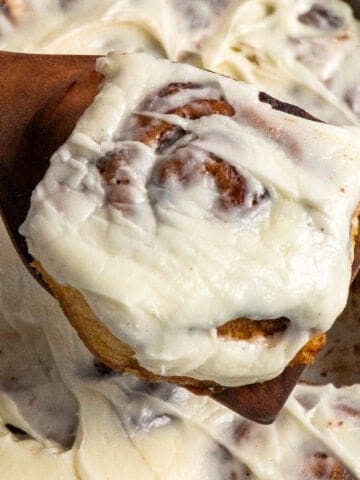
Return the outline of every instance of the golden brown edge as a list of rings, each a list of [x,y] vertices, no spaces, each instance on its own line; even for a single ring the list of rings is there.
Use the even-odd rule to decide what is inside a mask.
[[[178,376],[162,376],[154,374],[141,367],[135,357],[133,350],[125,343],[113,335],[110,331],[96,316],[81,293],[75,288],[57,283],[44,269],[39,261],[34,261],[32,265],[50,289],[53,295],[58,301],[65,315],[77,332],[79,336],[94,356],[115,370],[125,371],[129,373],[140,377],[150,382],[170,382],[193,390],[198,394],[206,394],[211,395],[227,389],[211,381],[202,381],[188,377]],[[293,366],[297,364],[312,363],[316,354],[325,345],[326,334],[320,334],[311,339],[298,353],[289,365]],[[234,335],[240,330],[232,324],[226,332],[227,336]],[[251,321],[247,319],[242,319],[247,322]],[[236,321],[241,326],[241,321]]]

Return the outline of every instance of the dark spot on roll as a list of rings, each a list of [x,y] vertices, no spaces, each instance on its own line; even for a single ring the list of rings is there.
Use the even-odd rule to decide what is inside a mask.
[[[269,3],[270,4],[265,4],[266,15],[269,16],[273,15],[275,13],[276,9],[277,8],[273,5]]]
[[[224,446],[220,444],[218,446],[218,454],[221,459],[221,461],[226,462],[231,461],[233,458],[233,456],[229,450]]]
[[[216,459],[216,463],[218,464],[219,472],[221,472],[221,477],[214,474],[211,478],[218,478],[222,480],[242,480],[246,478],[251,480],[252,476],[250,471],[245,464],[242,463],[239,459],[235,458],[231,452],[222,444],[218,443],[215,447],[210,453],[211,456]]]
[[[258,56],[255,54],[250,54],[245,57],[252,63],[257,64],[255,65],[260,66],[260,62]]]
[[[164,87],[158,92],[158,96],[161,97],[165,97],[172,94],[177,93],[182,90],[191,89],[195,89],[200,88],[200,85],[196,84],[192,82],[173,82]]]
[[[187,132],[182,128],[178,126],[172,126],[172,128],[166,129],[164,133],[161,138],[161,140],[156,150],[156,152],[160,154],[171,147],[173,145],[179,140],[185,136]]]
[[[234,429],[234,433],[233,435],[235,443],[238,444],[247,438],[251,430],[251,424],[248,420],[244,420],[235,425]]]
[[[107,154],[103,157],[99,159],[97,163],[97,167],[99,171],[103,177],[106,183],[111,184],[118,184],[128,185],[130,181],[129,177],[123,174],[120,169],[128,164],[128,159],[124,153],[120,151],[114,151]]]
[[[335,407],[340,411],[352,417],[359,418],[360,418],[360,409],[344,403],[340,403]]]
[[[71,7],[75,2],[77,0],[60,0],[60,5],[63,9],[67,9]]]
[[[213,19],[215,19],[226,8],[229,3],[229,0],[172,0],[171,2],[177,11],[184,19],[189,29],[200,29],[208,27]]]
[[[108,366],[99,360],[98,359],[94,359],[93,365],[100,376],[108,376],[114,374],[115,372],[112,368]]]
[[[344,25],[344,20],[336,14],[330,9],[319,3],[314,3],[310,9],[304,13],[298,16],[298,20],[302,23],[309,26],[317,28],[321,30],[327,30],[338,29]]]
[[[326,453],[322,452],[316,452],[314,455],[315,458],[320,459],[324,459],[328,458],[328,455]]]
[[[169,383],[161,382],[156,383],[140,382],[139,385],[138,391],[160,399],[166,401],[171,401],[172,396],[173,397],[177,390],[175,386]]]
[[[348,471],[338,460],[333,457],[331,457],[326,453],[321,451],[317,451],[310,456],[306,465],[304,473],[304,478],[308,478],[309,474],[312,474],[311,478],[327,480],[355,480],[354,478]]]
[[[19,440],[33,439],[33,437],[27,433],[27,432],[16,426],[11,424],[5,424],[5,427]]]
[[[353,87],[348,89],[345,94],[344,99],[346,103],[352,111],[356,114],[360,114],[360,81],[359,84],[354,86]]]
[[[281,111],[285,113],[300,117],[309,120],[323,123],[321,120],[313,116],[301,108],[296,106],[279,100],[275,98],[264,92],[260,91],[258,97],[261,102],[269,104],[273,109]]]
[[[7,4],[6,0],[0,0],[0,11],[1,11],[6,15],[10,14],[9,13],[9,8]]]

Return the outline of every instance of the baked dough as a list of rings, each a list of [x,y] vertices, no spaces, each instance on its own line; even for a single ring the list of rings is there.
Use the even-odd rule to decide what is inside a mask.
[[[156,378],[183,379],[230,387],[263,381],[276,377],[292,361],[310,362],[324,340],[322,333],[329,328],[345,305],[351,276],[352,244],[350,232],[356,233],[357,217],[353,218],[359,202],[358,141],[355,128],[340,128],[324,124],[298,107],[279,101],[249,85],[186,65],[173,63],[141,54],[114,54],[99,60],[98,67],[105,79],[101,92],[79,122],[68,142],[54,155],[49,171],[34,193],[30,212],[22,229],[32,254],[56,284],[55,293],[63,302],[66,296],[59,285],[68,285],[79,293],[69,317],[93,352],[113,367],[139,371],[139,365]],[[66,290],[73,299],[75,291]],[[295,357],[310,340],[308,347]],[[114,339],[121,341],[116,348]]]

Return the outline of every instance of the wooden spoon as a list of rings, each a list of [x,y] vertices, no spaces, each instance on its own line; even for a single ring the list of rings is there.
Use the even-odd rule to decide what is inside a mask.
[[[31,193],[42,178],[48,167],[51,155],[67,139],[78,119],[91,102],[98,91],[102,78],[95,70],[96,56],[41,55],[0,52],[0,212],[15,246],[25,265],[38,282],[47,288],[40,278],[30,266],[32,259],[28,252],[24,238],[18,232],[19,227],[25,219],[30,206]],[[287,367],[281,375],[271,381],[226,390],[212,397],[236,412],[259,423],[269,424],[274,420],[303,372],[305,365],[300,364],[292,367]],[[360,267],[358,260],[356,270]]]

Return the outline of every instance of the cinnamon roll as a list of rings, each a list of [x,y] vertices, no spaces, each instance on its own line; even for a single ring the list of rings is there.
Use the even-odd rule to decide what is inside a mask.
[[[359,142],[356,130],[326,125],[299,108],[277,100],[247,84],[189,66],[159,60],[143,54],[113,54],[98,61],[98,70],[106,77],[100,93],[79,122],[69,140],[53,156],[49,170],[33,195],[31,209],[22,230],[38,268],[87,347],[106,365],[140,375],[151,381],[165,379],[209,394],[219,388],[249,384],[274,378],[290,363],[310,363],[323,344],[325,334],[345,306],[350,281],[357,208],[360,200]]]

